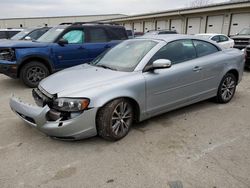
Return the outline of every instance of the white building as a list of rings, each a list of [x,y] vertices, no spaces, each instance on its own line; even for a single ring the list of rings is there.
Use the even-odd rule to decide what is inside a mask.
[[[171,10],[167,11],[136,15],[113,19],[109,19],[108,22],[115,22],[125,26],[127,29],[131,29],[137,32],[146,32],[150,30],[164,30],[166,29],[175,30],[180,33],[186,34],[209,33],[222,33],[228,35],[233,35],[239,32],[243,28],[250,27],[250,0],[246,1],[233,1],[226,3],[215,4],[202,7],[180,9],[178,10]]]

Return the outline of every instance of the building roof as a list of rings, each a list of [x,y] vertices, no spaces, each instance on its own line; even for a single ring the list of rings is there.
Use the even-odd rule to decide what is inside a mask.
[[[250,0],[244,0],[240,1],[233,1],[221,3],[217,3],[211,4],[204,6],[196,7],[192,7],[177,9],[168,10],[166,11],[154,12],[142,14],[127,16],[120,18],[109,19],[106,21],[117,21],[136,20],[140,19],[153,18],[167,16],[180,15],[180,16],[184,14],[197,13],[203,12],[214,11],[229,9],[238,8],[245,8],[249,7],[250,9]]]
[[[103,16],[105,19],[105,16],[113,16],[117,18],[125,17],[128,15],[122,14],[98,14],[94,15],[83,15],[67,16],[58,16],[44,17],[40,16],[42,17],[25,17],[13,18],[15,17],[11,18],[0,18],[0,20],[9,20],[16,19],[14,20],[19,19],[41,19],[56,18],[67,18],[82,17],[98,17]]]

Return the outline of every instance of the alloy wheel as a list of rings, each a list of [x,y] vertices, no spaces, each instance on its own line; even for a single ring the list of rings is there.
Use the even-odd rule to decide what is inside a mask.
[[[112,119],[111,123],[112,123],[111,129],[112,127],[112,132],[117,136],[121,136],[127,133],[128,132],[133,121],[133,111],[131,105],[128,103],[123,101],[118,104],[113,112]]]
[[[41,68],[37,66],[33,67],[32,67],[27,70],[27,78],[31,83],[35,83],[39,82],[46,77],[46,73],[45,70],[44,70]]]
[[[227,76],[222,84],[221,91],[221,96],[224,101],[226,101],[230,100],[233,96],[235,91],[236,85],[236,83],[234,79],[230,76],[228,76],[228,78]]]

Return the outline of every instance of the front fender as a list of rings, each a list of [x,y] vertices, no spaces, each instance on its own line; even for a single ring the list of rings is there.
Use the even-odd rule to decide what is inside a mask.
[[[17,63],[19,67],[21,67],[23,63],[27,62],[30,59],[35,59],[39,60],[46,62],[46,65],[49,66],[50,69],[53,73],[54,67],[54,62],[53,62],[51,53],[47,49],[43,48],[37,48],[33,49],[31,48],[27,48],[25,49],[17,49],[16,52]]]

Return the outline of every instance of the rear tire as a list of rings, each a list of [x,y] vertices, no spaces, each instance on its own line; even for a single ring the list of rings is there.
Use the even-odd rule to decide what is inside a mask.
[[[110,102],[104,106],[100,109],[97,115],[97,129],[99,136],[100,136],[107,140],[116,141],[121,139],[125,137],[128,133],[133,123],[134,116],[134,112],[132,104],[127,100],[125,99],[117,99],[115,100]]]
[[[21,69],[20,74],[20,78],[26,86],[33,88],[37,87],[40,81],[45,78],[49,75],[49,71],[48,69],[43,63],[35,61],[33,61],[24,65]]]
[[[234,74],[230,73],[227,73],[223,78],[218,89],[216,100],[219,103],[227,103],[231,101],[234,96],[236,90],[237,84],[237,80]]]

